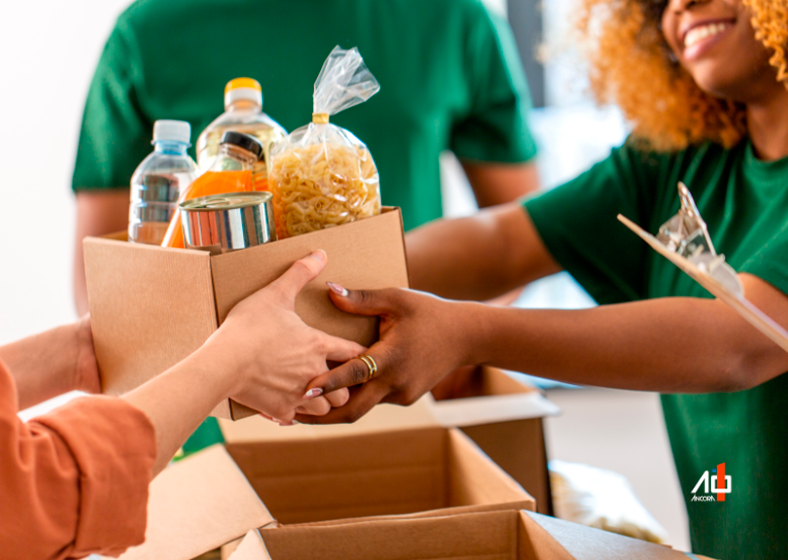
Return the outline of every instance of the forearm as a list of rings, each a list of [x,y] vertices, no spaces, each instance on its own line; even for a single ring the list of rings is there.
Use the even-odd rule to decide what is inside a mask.
[[[146,414],[156,430],[157,456],[153,471],[154,477],[167,465],[178,449],[217,405],[235,393],[234,377],[227,374],[231,369],[217,356],[204,347],[164,373],[121,397]]]
[[[785,359],[772,343],[718,301],[692,298],[664,298],[633,303],[605,306],[584,310],[523,310],[478,306],[467,319],[466,332],[470,333],[475,354],[470,360],[572,383],[635,390],[689,393],[734,391],[756,385],[785,371]]]
[[[486,300],[503,294],[537,279],[560,270],[545,249],[530,219],[518,203],[514,203],[481,212],[469,218],[435,221],[408,233],[406,240],[411,286],[415,289],[432,293],[449,299]]]
[[[88,312],[88,303],[84,265],[82,240],[87,236],[96,236],[116,232],[127,228],[129,207],[129,192],[127,187],[112,189],[97,189],[78,190],[76,197],[77,210],[75,238],[73,280],[75,306],[80,316]]]
[[[90,335],[80,331],[80,322],[53,329],[4,346],[0,347],[0,357],[12,373],[17,389],[20,410],[24,409],[71,390],[80,389],[77,365],[80,357],[80,337]]]

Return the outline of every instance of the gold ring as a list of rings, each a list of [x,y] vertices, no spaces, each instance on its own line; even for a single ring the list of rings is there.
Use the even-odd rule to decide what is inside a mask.
[[[369,374],[367,378],[364,382],[365,383],[369,381],[374,377],[378,370],[378,367],[374,359],[370,356],[366,354],[363,354],[356,357],[364,362],[368,369]]]

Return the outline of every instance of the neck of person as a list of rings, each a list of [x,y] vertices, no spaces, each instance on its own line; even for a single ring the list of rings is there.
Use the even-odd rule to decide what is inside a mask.
[[[788,91],[784,84],[776,81],[764,85],[757,100],[747,103],[746,108],[746,113],[748,134],[758,158],[764,161],[775,161],[788,156]]]

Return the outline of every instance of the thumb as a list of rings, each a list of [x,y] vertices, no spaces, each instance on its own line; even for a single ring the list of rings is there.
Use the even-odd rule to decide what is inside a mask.
[[[269,288],[279,291],[287,300],[294,301],[299,292],[312,280],[316,278],[325,267],[327,263],[327,256],[324,251],[318,250],[308,256],[297,261],[283,274],[269,285]]]
[[[372,316],[379,315],[386,315],[398,308],[395,301],[398,290],[393,289],[375,290],[348,290],[337,284],[331,282],[327,282],[330,297],[335,306],[341,310],[352,314]]]

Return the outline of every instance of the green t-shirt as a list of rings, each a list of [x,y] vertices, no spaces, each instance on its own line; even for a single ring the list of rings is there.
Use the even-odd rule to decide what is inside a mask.
[[[523,203],[552,256],[602,305],[671,296],[712,297],[709,293],[616,220],[619,212],[653,233],[680,208],[676,185],[681,180],[690,188],[715,246],[736,270],[756,275],[788,294],[788,158],[770,163],[757,160],[748,141],[728,151],[713,143],[671,154],[645,154],[625,145],[578,178],[543,195]],[[693,551],[723,560],[758,559],[783,559],[788,553],[788,511],[781,498],[788,494],[788,375],[784,374],[755,388],[732,394],[662,395],[663,410],[682,489],[689,515]],[[731,476],[732,490],[723,502],[693,501],[692,491],[706,470],[711,478],[719,463],[726,463],[726,475]],[[676,352],[693,352],[692,339]],[[703,496],[703,484],[695,496]]]
[[[346,48],[357,46],[382,89],[368,101],[332,117],[332,122],[349,130],[367,144],[380,171],[383,204],[402,207],[406,230],[441,216],[439,153],[450,148],[461,158],[494,162],[524,162],[535,156],[535,145],[527,125],[530,97],[510,29],[504,21],[488,13],[479,0],[139,0],[119,17],[101,58],[88,94],[73,180],[74,189],[110,188],[128,185],[134,169],[151,150],[152,121],[165,118],[186,120],[192,124],[193,139],[223,111],[223,87],[230,79],[248,75],[263,85],[264,111],[290,131],[311,121],[313,86],[325,59],[336,44]]]

